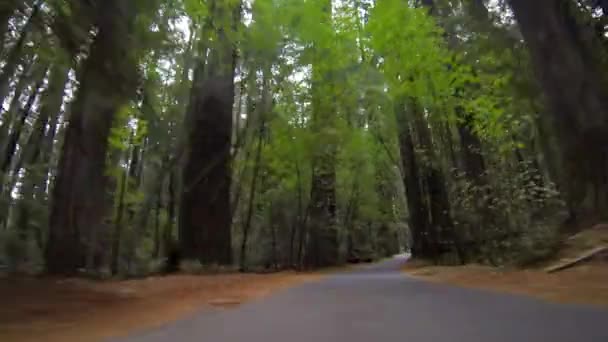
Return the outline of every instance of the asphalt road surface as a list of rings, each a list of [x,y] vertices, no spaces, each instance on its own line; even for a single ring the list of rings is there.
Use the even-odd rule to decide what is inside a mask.
[[[203,310],[194,317],[124,339],[119,342],[281,342],[383,342],[387,341],[416,342],[608,342],[608,311],[581,306],[551,304],[525,297],[471,290],[430,283],[410,278],[398,270],[406,258],[397,257],[392,260],[364,267],[352,272],[334,275],[318,282],[309,283],[283,291],[269,297],[228,310]]]

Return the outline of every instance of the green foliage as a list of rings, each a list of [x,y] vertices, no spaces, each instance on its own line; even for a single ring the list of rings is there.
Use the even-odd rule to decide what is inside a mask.
[[[491,183],[482,186],[474,184],[463,175],[457,175],[453,184],[451,197],[457,229],[465,236],[473,258],[477,258],[482,262],[494,264],[511,264],[526,265],[551,257],[559,245],[559,222],[564,219],[564,204],[560,199],[554,185],[546,182],[541,175],[525,164],[514,170],[491,168],[486,177]]]
[[[370,21],[367,29],[371,37],[370,43],[374,50],[382,56],[381,68],[394,96],[416,98],[422,105],[433,105],[437,99],[451,95],[453,78],[457,77],[454,72],[449,72],[447,66],[450,62],[450,54],[445,47],[441,31],[434,20],[427,13],[426,9],[410,7],[405,1],[395,0],[380,1],[372,11]]]
[[[179,202],[181,165],[187,108],[191,97],[207,89],[192,89],[194,72],[219,45],[233,46],[237,57],[235,87],[242,91],[235,107],[237,145],[232,150],[234,245],[238,250],[250,198],[254,199],[249,251],[251,265],[294,262],[299,244],[305,245],[310,234],[310,203],[314,169],[335,173],[336,215],[342,253],[375,258],[395,253],[405,242],[407,217],[403,177],[406,166],[400,158],[399,131],[411,133],[424,205],[430,205],[427,178],[429,168],[441,174],[449,191],[450,218],[456,223],[454,232],[464,239],[470,254],[486,263],[529,263],[550,254],[557,244],[556,223],[563,208],[554,186],[538,169],[546,166],[514,165],[514,150],[528,149],[527,159],[534,160],[538,154],[538,91],[529,74],[529,58],[519,42],[509,38],[507,24],[481,30],[464,8],[448,8],[447,2],[437,1],[447,17],[432,16],[416,2],[400,0],[362,1],[294,0],[217,1],[207,0],[134,0],[137,15],[131,29],[125,59],[138,77],[127,103],[114,113],[106,160],[110,194],[105,205],[109,228],[116,224],[118,201],[124,201],[121,268],[138,275],[160,269],[161,260],[156,259],[153,202],[160,196],[160,227],[168,226],[170,239],[177,235],[168,213],[169,202]],[[21,59],[57,63],[57,45],[77,44],[75,61],[86,59],[93,30],[78,21],[82,17],[70,1],[53,1],[40,25],[52,23],[55,16],[66,19],[70,34],[58,32],[51,45],[41,40],[55,30],[51,25],[31,36]],[[46,234],[49,191],[37,182],[34,193],[21,202],[33,217],[25,228],[7,213],[8,233],[2,236],[4,259],[13,264],[30,257],[16,232]],[[463,155],[466,150],[455,134],[467,124],[483,147],[487,182],[477,182],[462,174]],[[10,170],[3,177],[13,187],[0,198],[1,207],[12,212],[16,197],[23,196],[20,184],[31,177],[41,183],[50,166],[38,163],[39,175],[20,176],[20,170]],[[54,168],[60,159],[52,143],[64,137],[51,137],[49,162]],[[394,104],[403,101],[409,106],[405,116],[396,118]],[[21,19],[7,36],[11,47],[21,28]],[[75,73],[66,100],[74,93],[82,75]],[[234,24],[230,10],[242,6],[240,23]],[[172,175],[177,196],[169,198],[168,176]],[[135,149],[141,159],[136,170],[129,170]],[[195,263],[183,268],[202,273],[204,267]],[[29,119],[18,150],[31,132]],[[256,166],[255,151],[261,141],[261,158]],[[109,250],[110,233],[99,240]],[[423,142],[421,128],[428,129],[428,142]],[[6,85],[16,85],[20,70]],[[254,180],[257,186],[254,194],[248,193]],[[137,173],[136,177],[126,177],[128,170]],[[7,63],[4,51],[0,63]]]

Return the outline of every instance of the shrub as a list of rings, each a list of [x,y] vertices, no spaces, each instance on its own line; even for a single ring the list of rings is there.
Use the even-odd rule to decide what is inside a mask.
[[[525,164],[519,164],[515,171],[497,167],[489,168],[488,184],[482,185],[474,184],[462,174],[457,174],[451,188],[452,208],[457,231],[467,244],[470,258],[479,262],[496,265],[509,264],[525,265],[539,261],[550,256],[556,251],[559,241],[558,227],[563,218],[564,206],[554,185],[543,180],[540,174]]]

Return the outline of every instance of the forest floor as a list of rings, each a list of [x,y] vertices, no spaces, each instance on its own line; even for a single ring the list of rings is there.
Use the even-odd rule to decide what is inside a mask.
[[[496,268],[479,265],[451,266],[436,266],[424,261],[410,261],[405,265],[404,270],[408,275],[431,281],[451,284],[457,286],[509,293],[527,295],[553,302],[583,304],[608,307],[608,260],[605,256],[593,259],[554,273],[548,273],[545,268],[553,264],[559,264],[561,260],[574,258],[584,252],[601,246],[608,246],[608,228],[604,226],[597,229],[591,229],[578,234],[566,240],[564,246],[554,259],[532,268],[521,269],[509,268]]]
[[[126,334],[141,329],[153,328],[189,315],[203,307],[220,309],[233,307],[247,301],[253,300],[287,287],[321,278],[326,272],[307,273],[282,272],[268,274],[179,275],[120,281],[94,281],[78,279],[24,278],[0,278],[0,341],[6,342],[23,341],[97,341]]]

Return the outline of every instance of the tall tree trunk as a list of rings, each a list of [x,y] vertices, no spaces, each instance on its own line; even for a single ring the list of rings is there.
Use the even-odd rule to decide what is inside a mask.
[[[234,93],[234,74],[236,58],[233,42],[229,40],[233,35],[225,31],[218,22],[217,39],[210,51],[206,66],[200,61],[195,73],[186,120],[189,130],[185,165],[183,169],[183,185],[180,208],[179,231],[180,250],[183,257],[187,259],[198,259],[204,264],[228,265],[232,263],[230,193],[231,177],[230,166]],[[223,3],[212,1],[210,7],[212,17],[218,20],[231,22],[233,31],[240,20],[240,5],[230,8]],[[209,72],[206,78],[201,72],[203,68]]]
[[[457,126],[461,147],[463,169],[467,178],[477,185],[484,185],[487,183],[485,179],[485,163],[483,158],[481,141],[478,136],[474,131],[474,119],[471,113],[467,113],[463,107],[459,105],[454,109],[459,119]],[[466,0],[464,3],[466,9],[474,19],[475,23],[483,28],[487,31],[491,30],[492,23],[490,19],[488,11],[483,0]],[[455,33],[446,31],[446,41],[450,49],[457,49],[460,43]],[[435,0],[424,0],[423,4],[430,8],[430,14],[442,19],[447,15],[436,12],[435,6]],[[461,94],[463,89],[457,89],[457,94]]]
[[[313,152],[313,170],[310,200],[309,238],[306,256],[306,262],[308,266],[319,267],[336,265],[340,262],[339,247],[339,235],[336,217],[336,174],[337,142],[334,135],[329,128],[335,126],[335,108],[331,100],[327,99],[326,93],[333,87],[332,72],[322,74],[313,62],[312,101],[312,128],[317,135],[319,141]],[[328,28],[332,26],[332,14],[331,1],[323,1],[323,15],[321,19]],[[324,59],[331,58],[331,51],[326,46],[315,46],[315,59],[319,62]]]
[[[539,81],[545,93],[555,130],[559,138],[568,186],[564,191],[575,215],[579,217],[585,214],[598,217],[606,216],[608,212],[608,154],[605,147],[608,142],[608,98],[605,62],[595,53],[597,44],[593,31],[577,22],[577,10],[571,1],[563,0],[509,0],[510,3],[530,52]]]
[[[427,189],[430,213],[430,238],[431,248],[430,253],[436,253],[433,258],[437,258],[443,252],[447,251],[447,248],[456,248],[457,252],[461,250],[454,233],[454,226],[450,214],[450,209],[445,179],[444,175],[438,164],[437,156],[434,152],[434,145],[432,140],[431,131],[417,104],[412,101],[411,107],[414,124],[420,146],[424,152],[426,163],[422,165],[423,175],[423,181]]]
[[[33,80],[33,75],[35,75],[40,67],[39,63],[31,62],[23,66],[24,69],[16,83],[13,96],[6,111],[2,112],[2,106],[0,106],[0,114],[2,114],[2,126],[0,126],[0,147],[6,144],[15,116],[19,111],[22,104],[22,96],[28,85],[30,85],[32,81],[36,82],[38,80]]]
[[[124,169],[119,183],[118,192],[118,201],[116,205],[116,215],[114,225],[114,231],[112,235],[112,251],[110,264],[110,268],[112,275],[118,274],[120,270],[120,264],[119,266],[120,257],[121,243],[123,239],[123,232],[125,224],[124,219],[125,211],[127,214],[127,224],[133,224],[134,209],[132,203],[127,203],[126,198],[127,195],[138,188],[136,174],[139,167],[139,147],[134,144],[136,131],[132,131],[129,140],[128,145],[131,151],[124,156],[124,161],[128,166]],[[136,246],[132,243],[128,254],[133,256]],[[135,238],[131,235],[131,239]]]
[[[297,199],[297,211],[293,221],[290,233],[289,246],[289,266],[294,268],[295,264],[294,256],[295,258],[295,246],[296,238],[298,230],[302,229],[301,223],[303,214],[302,211],[303,203],[303,199],[302,197],[303,193],[300,167],[297,159],[295,163],[296,173]]]
[[[144,182],[143,186],[144,198],[137,213],[131,207],[126,210],[129,216],[128,221],[132,224],[133,228],[127,240],[127,262],[130,266],[135,259],[137,247],[140,245],[142,240],[147,236],[149,219],[158,201],[158,195],[162,193],[163,184],[166,177],[172,167],[171,155],[165,155],[159,165],[151,165],[148,173],[150,174]]]
[[[160,225],[160,215],[162,208],[163,197],[162,194],[162,187],[161,190],[157,195],[157,200],[155,208],[154,223],[154,229],[153,246],[152,257],[157,259],[160,255],[161,238]]]
[[[473,119],[470,113],[465,113],[462,108],[458,108],[457,110],[463,122],[458,123],[458,130],[460,138],[461,150],[464,172],[467,178],[475,184],[481,186],[487,184],[485,177],[485,162],[482,153],[482,148],[480,139],[473,131]]]
[[[63,131],[61,122],[60,121],[60,117],[64,115],[60,109],[51,113],[48,125],[49,128],[44,136],[40,149],[41,157],[41,163],[43,166],[43,171],[40,180],[37,184],[39,189],[43,192],[50,192],[50,186],[49,186],[53,179],[52,175],[54,174],[56,159],[54,153],[56,149],[55,139],[59,132]],[[70,70],[66,70],[66,86],[69,81],[68,74]],[[63,94],[62,92],[60,101],[63,102]],[[61,107],[60,103],[59,107]]]
[[[120,182],[118,192],[118,200],[116,210],[116,215],[114,225],[114,231],[112,235],[112,247],[110,265],[110,270],[112,275],[118,274],[119,270],[120,251],[123,228],[124,227],[123,218],[125,210],[125,199],[127,191],[128,177],[129,170],[124,168]]]
[[[412,236],[413,244],[411,248],[412,256],[424,258],[431,256],[428,254],[429,246],[428,240],[430,231],[428,216],[429,218],[429,213],[427,205],[423,198],[422,188],[420,183],[420,179],[418,161],[415,153],[411,130],[406,112],[405,101],[397,100],[395,106],[395,113],[397,120],[400,152],[403,166],[403,182],[405,186],[409,217],[409,226]]]
[[[50,28],[58,39],[61,47],[64,50],[71,56],[76,56],[86,50],[90,37],[98,7],[103,7],[103,1],[90,1],[75,0],[71,1],[47,1],[53,12],[55,18]]]
[[[336,219],[336,180],[335,167],[336,153],[335,146],[326,146],[327,150],[319,153],[314,160],[314,171],[313,175],[310,199],[309,240],[307,250],[307,265],[315,267],[319,267],[335,265],[339,262],[339,250],[338,229]]]
[[[0,213],[0,227],[6,227],[9,219],[11,206],[13,185],[16,184],[19,174],[18,169],[14,170],[10,173],[10,166],[16,151],[22,128],[27,118],[31,113],[33,105],[38,95],[39,88],[42,86],[42,80],[33,87],[24,107],[20,109],[20,115],[14,123],[9,136],[3,147],[3,152],[0,176],[0,196],[1,200]],[[21,234],[22,239],[26,237],[25,234]]]
[[[261,119],[259,125],[258,134],[259,134],[254,163],[253,167],[253,171],[248,200],[247,214],[243,228],[243,237],[240,249],[240,261],[239,263],[241,271],[245,271],[247,259],[246,258],[247,245],[253,213],[256,190],[260,167],[263,143],[264,127],[265,124],[263,119]],[[262,102],[264,106],[267,102],[267,94],[270,90],[265,85],[264,94],[264,99]]]
[[[40,179],[43,178],[42,173],[46,173],[46,169],[39,162],[43,152],[42,142],[45,136],[45,131],[50,118],[58,113],[63,102],[63,97],[68,77],[68,68],[60,61],[56,61],[51,69],[47,88],[41,96],[40,105],[40,112],[25,146],[22,158],[25,171],[21,188],[22,197],[18,202],[16,215],[17,225],[26,232],[30,232],[30,207],[35,195],[35,187],[40,184]],[[39,226],[36,230],[36,236],[42,236]],[[39,247],[42,247],[42,239],[38,238]],[[44,193],[46,187],[38,192]],[[36,198],[40,202],[42,198]]]
[[[173,229],[175,218],[176,195],[175,186],[175,171],[171,170],[169,177],[167,193],[167,220],[165,226],[163,230],[163,241],[164,255],[168,256],[171,250],[174,245],[173,233]]]
[[[33,9],[26,23],[23,28],[19,38],[12,48],[7,57],[4,65],[0,73],[0,105],[3,104],[9,92],[10,81],[17,69],[23,56],[23,50],[30,37],[31,32],[36,28],[36,21],[39,14],[42,1],[39,1]]]
[[[46,253],[47,272],[54,274],[73,274],[83,265],[86,249],[93,248],[94,234],[103,222],[104,213],[99,209],[103,207],[105,196],[105,162],[109,135],[115,113],[126,100],[135,90],[135,64],[129,52],[131,31],[135,16],[135,9],[132,3],[119,0],[109,0],[100,5],[97,21],[98,31],[89,56],[84,65],[80,77],[81,83],[72,110],[59,163],[58,173],[53,191],[49,227],[49,236]]]
[[[301,269],[306,266],[305,261],[306,252],[305,247],[306,246],[309,233],[309,229],[308,222],[310,214],[311,203],[310,200],[306,208],[305,213],[300,225],[300,232],[298,242],[298,254],[297,256],[298,268]]]
[[[272,219],[269,224],[271,232],[271,262],[273,270],[277,270],[278,268],[278,249],[277,234],[276,221],[275,223]],[[273,203],[271,201],[269,210],[270,212],[270,216],[273,217],[273,211],[276,210]]]
[[[19,171],[21,167],[17,165],[13,172],[10,172],[12,163],[15,155],[22,131],[27,119],[32,113],[33,107],[43,83],[43,75],[39,75],[40,79],[32,88],[25,105],[19,111],[19,115],[11,127],[11,131],[2,147],[2,155],[0,159],[0,175],[3,175],[0,179],[0,194],[3,205],[8,205],[11,201],[11,195],[13,187],[16,183],[19,176]],[[9,205],[1,209],[0,218],[0,225],[4,226],[8,223],[9,209]]]
[[[11,128],[11,131],[3,147],[3,153],[0,159],[0,171],[5,175],[8,171],[13,161],[22,132],[28,118],[32,113],[33,107],[37,98],[38,98],[40,88],[42,87],[44,79],[45,70],[41,80],[32,87],[31,92],[24,106],[21,110],[20,116],[16,120]],[[21,165],[18,165],[15,170],[17,172],[21,169]]]

